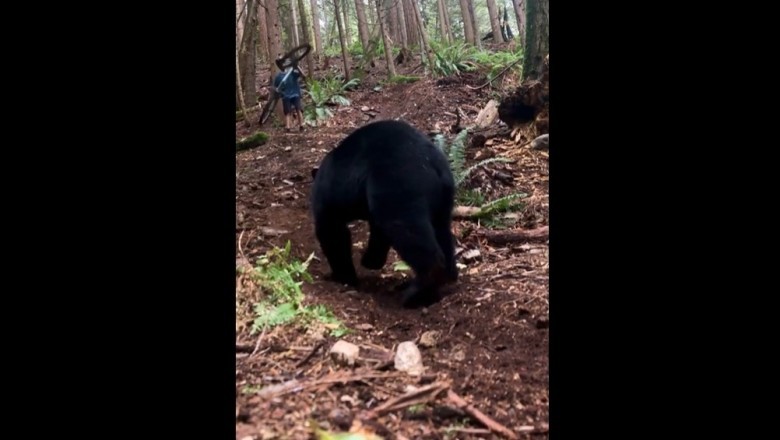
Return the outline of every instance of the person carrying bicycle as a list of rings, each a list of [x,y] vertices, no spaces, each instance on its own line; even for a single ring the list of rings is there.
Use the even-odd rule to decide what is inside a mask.
[[[303,132],[302,95],[298,81],[302,74],[297,66],[283,65],[281,57],[276,64],[281,70],[274,78],[273,85],[276,90],[281,96],[283,104],[283,109],[285,117],[285,130],[290,133],[292,122],[292,117],[295,116],[299,124],[299,130]]]

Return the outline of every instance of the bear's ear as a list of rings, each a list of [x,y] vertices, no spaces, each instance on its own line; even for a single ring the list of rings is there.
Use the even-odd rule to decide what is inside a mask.
[[[318,168],[312,168],[311,173],[313,179],[315,178],[318,170]]]

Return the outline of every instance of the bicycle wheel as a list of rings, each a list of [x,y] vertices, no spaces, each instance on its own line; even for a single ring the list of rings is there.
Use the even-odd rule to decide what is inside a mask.
[[[275,60],[277,65],[281,71],[290,66],[295,65],[308,54],[312,50],[312,46],[308,44],[302,44],[292,49],[286,53],[279,59]]]
[[[260,117],[259,121],[259,125],[262,126],[270,117],[273,112],[274,107],[275,108],[279,98],[278,94],[272,92],[270,97],[262,111]]]

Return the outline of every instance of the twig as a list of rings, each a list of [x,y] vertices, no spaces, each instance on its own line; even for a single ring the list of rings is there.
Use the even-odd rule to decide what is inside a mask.
[[[379,406],[367,414],[366,418],[370,419],[381,415],[385,413],[394,411],[421,403],[429,402],[435,399],[439,393],[448,389],[450,385],[440,382],[425,386],[392,399]]]
[[[465,85],[469,88],[473,90],[477,90],[482,88],[490,84],[505,73],[507,70],[517,63],[523,59],[521,58],[510,64],[492,79],[490,80],[486,83],[478,87],[473,87],[469,85]]]
[[[319,349],[324,345],[324,341],[320,341],[310,352],[309,354],[296,364],[295,368],[299,368],[300,367],[310,360]]]
[[[517,435],[513,432],[475,408],[450,389],[448,389],[447,392],[448,399],[452,401],[456,406],[464,411],[476,420],[492,431],[512,440],[517,440]]]
[[[265,334],[266,330],[264,326],[263,330],[259,336],[255,345],[254,349],[250,355],[250,356],[254,356],[259,350],[260,346],[260,344]]]
[[[390,373],[383,373],[371,371],[348,375],[341,373],[331,374],[321,379],[311,380],[305,382],[301,382],[297,380],[288,381],[261,395],[261,397],[270,399],[284,395],[291,392],[330,384],[354,382],[374,378],[384,378],[403,377],[405,373],[396,372]]]
[[[254,347],[250,344],[242,344],[236,343],[235,347],[235,351],[238,352],[252,352]]]
[[[465,434],[480,435],[487,435],[491,433],[491,431],[487,429],[477,428],[442,428],[440,431],[447,433],[448,432],[456,432]]]

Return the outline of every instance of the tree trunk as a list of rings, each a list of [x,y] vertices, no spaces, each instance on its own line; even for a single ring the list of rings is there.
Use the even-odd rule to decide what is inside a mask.
[[[404,3],[403,8],[405,16],[404,18],[406,23],[407,39],[409,46],[412,46],[414,44],[419,44],[419,40],[420,36],[418,34],[419,31],[417,26],[416,21],[413,4],[413,0],[399,0]]]
[[[402,47],[408,47],[409,45],[406,17],[404,4],[403,0],[392,0],[395,2],[399,23],[399,36],[402,43]]]
[[[464,36],[465,42],[469,44],[476,45],[474,29],[470,11],[468,5],[468,0],[460,0],[461,15],[462,15],[464,31]]]
[[[281,34],[281,29],[278,8],[278,0],[265,0],[266,10],[266,22],[268,31],[269,45],[269,59],[270,69],[272,73],[278,70],[275,66],[274,60],[282,55]]]
[[[423,59],[427,58],[428,62],[428,68],[433,70],[434,62],[433,55],[431,52],[427,35],[419,6],[417,2],[412,2],[412,9],[416,17],[416,21],[417,21],[421,39],[421,50],[423,54]]]
[[[240,82],[243,93],[243,100],[250,105],[254,105],[257,101],[256,78],[256,55],[257,33],[257,0],[247,0],[246,10],[243,15],[244,31],[239,47],[239,56],[238,61],[240,72]]]
[[[236,0],[236,17],[237,25],[236,44],[239,45],[243,38],[244,22],[243,14],[245,14],[245,0]]]
[[[351,32],[348,19],[349,17],[348,13],[349,11],[349,2],[346,0],[335,0],[333,1],[343,1],[341,7],[343,15],[343,33],[344,31],[346,45],[348,50],[349,46],[351,43]]]
[[[365,13],[365,9],[364,5],[363,0],[355,0],[355,7],[358,27],[361,44],[364,54],[368,51],[369,41],[369,34],[367,18]]]
[[[319,57],[324,53],[324,49],[322,45],[322,41],[320,29],[320,22],[318,0],[311,0],[312,26],[315,44],[315,47],[311,56],[317,55]]]
[[[549,52],[549,0],[526,0],[526,45],[524,49],[523,74],[523,80],[530,79],[537,79],[542,70],[544,58]]]
[[[338,28],[339,39],[342,53],[342,57],[344,68],[344,73],[345,81],[349,81],[349,65],[348,60],[347,47],[345,39],[344,31],[342,23],[340,9],[339,4],[340,0],[334,0],[334,16],[336,20],[336,24]]]
[[[298,29],[298,19],[296,9],[296,0],[290,0],[291,11],[291,15],[293,40],[294,46],[300,45],[300,39]]]
[[[267,62],[270,58],[269,43],[269,39],[266,15],[266,8],[263,4],[259,4],[257,8],[258,14],[257,13],[258,31],[258,43],[263,60]]]
[[[303,30],[302,35],[304,44],[310,44],[309,38],[308,25],[308,21],[305,12],[305,5],[304,0],[298,0],[300,15],[301,25]],[[313,55],[310,53],[306,56],[306,60],[308,71],[308,75],[313,77],[314,71]]]
[[[526,6],[525,1],[527,0],[512,0],[513,7],[515,14],[518,26],[518,34],[521,41],[521,45],[525,48],[526,36],[526,19],[525,10]]]
[[[438,19],[441,38],[442,42],[451,43],[445,12],[446,7],[443,0],[437,0],[437,5]]]
[[[499,25],[499,21],[498,12],[496,7],[495,0],[486,0],[490,21],[491,29],[493,33],[493,39],[494,43],[502,43],[501,35],[501,29]]]
[[[453,43],[455,40],[452,28],[452,21],[450,16],[448,7],[447,0],[441,0],[443,3],[443,8],[444,16],[448,34],[449,42]]]
[[[475,40],[475,45],[479,48],[483,47],[482,46],[480,35],[481,35],[479,27],[476,18],[475,9],[473,4],[473,0],[467,0],[468,9],[471,19],[471,23],[474,30]]]
[[[393,61],[392,52],[392,45],[388,36],[387,31],[383,23],[381,11],[382,9],[380,0],[375,0],[376,7],[379,17],[378,21],[380,32],[382,36],[383,43],[385,55],[387,66],[388,78],[396,77],[396,73]]]

